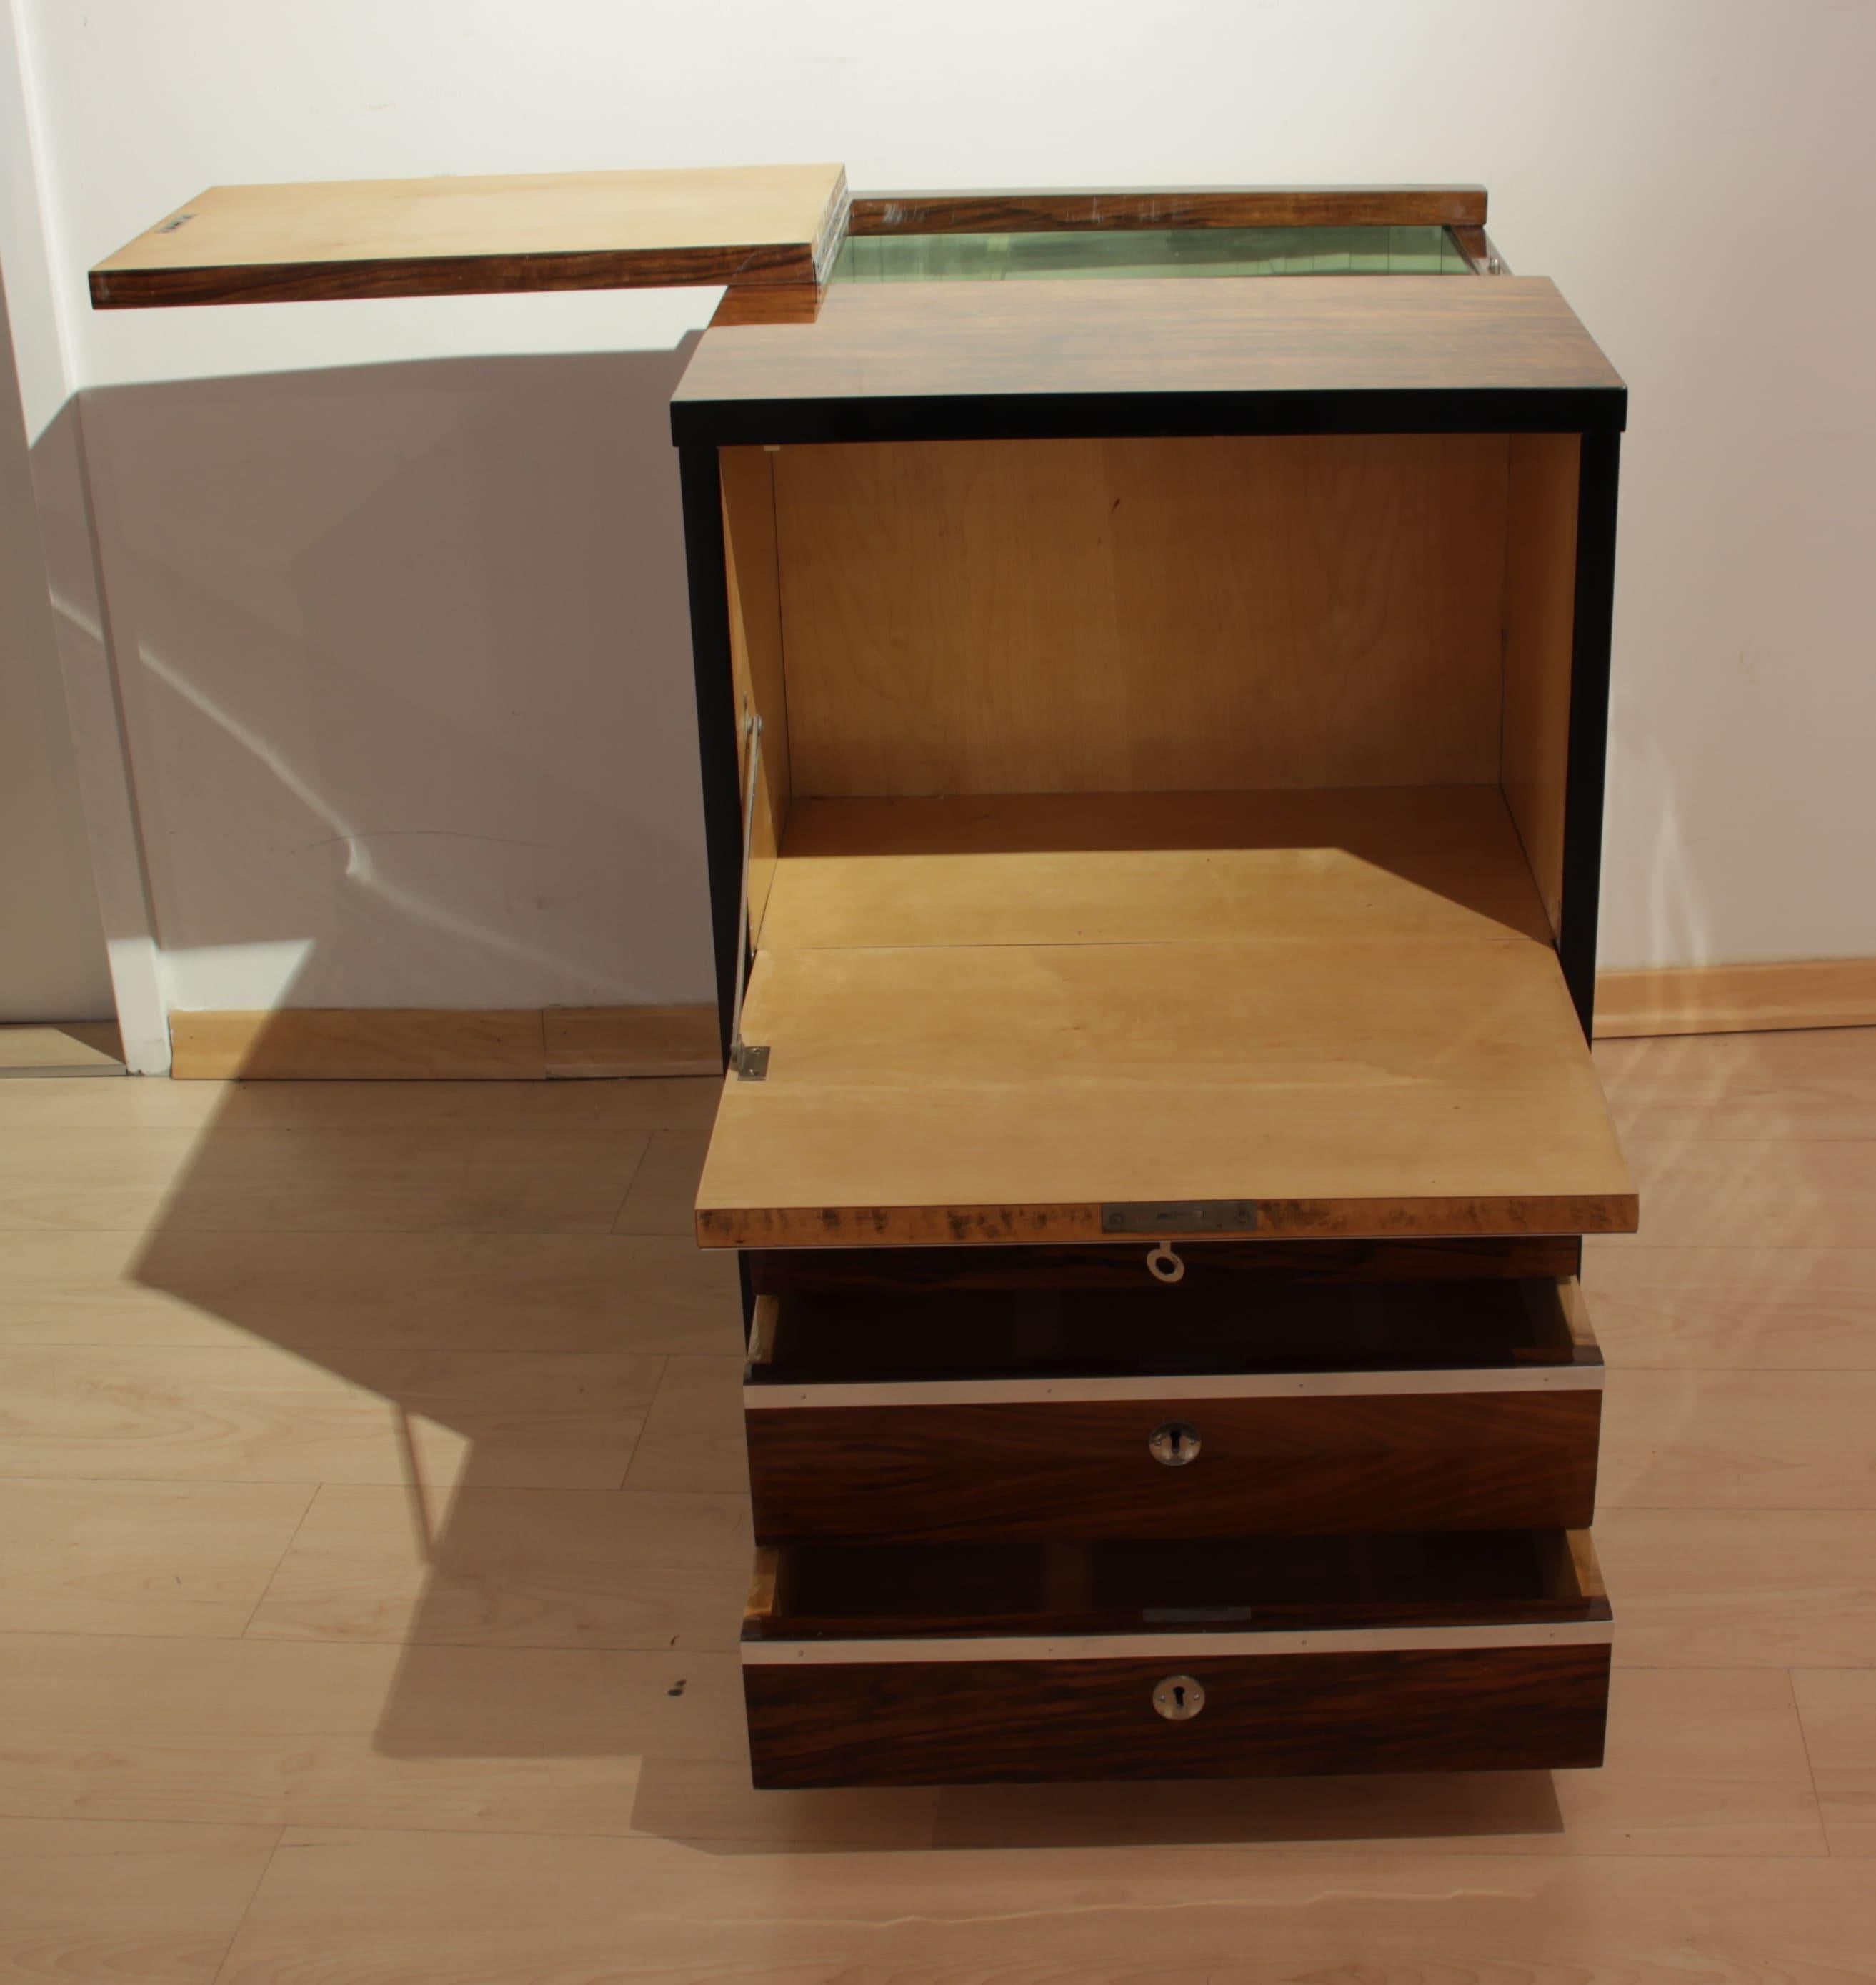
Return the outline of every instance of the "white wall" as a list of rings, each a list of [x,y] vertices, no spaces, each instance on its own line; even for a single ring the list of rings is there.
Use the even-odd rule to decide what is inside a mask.
[[[111,988],[41,553],[39,522],[18,395],[3,286],[0,286],[0,1021],[109,1019],[113,1011]]]
[[[674,480],[661,401],[714,292],[89,314],[85,267],[212,181],[843,158],[855,186],[1483,180],[1513,266],[1555,277],[1629,381],[1604,963],[1876,953],[1868,744],[1876,704],[1864,568],[1876,497],[1875,270],[1862,242],[1876,153],[1865,98],[1876,64],[1876,6],[1861,0],[1274,0],[1141,5],[953,4],[940,14],[832,0],[655,8],[575,0],[327,0],[314,8],[237,0],[12,0],[23,22],[53,294],[33,301],[59,331],[62,387],[39,391],[39,420],[82,386],[102,566],[165,975],[180,1004],[523,1003],[705,997],[709,982]],[[0,237],[13,280],[32,281],[32,254]]]

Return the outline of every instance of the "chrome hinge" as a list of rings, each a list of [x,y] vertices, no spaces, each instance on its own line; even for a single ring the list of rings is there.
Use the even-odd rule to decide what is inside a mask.
[[[760,771],[763,720],[753,710],[747,716],[748,762],[744,808],[743,846],[740,882],[736,976],[733,1005],[730,1067],[739,1080],[760,1081],[766,1078],[770,1053],[768,1045],[751,1046],[743,1042],[741,1029],[748,957],[755,935],[750,926],[749,888],[755,803]]]
[[[739,1080],[758,1081],[765,1080],[771,1050],[767,1045],[751,1046],[738,1042],[732,1044],[730,1066]]]

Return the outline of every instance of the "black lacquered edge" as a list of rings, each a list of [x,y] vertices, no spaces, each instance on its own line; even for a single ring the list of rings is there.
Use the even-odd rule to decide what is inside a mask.
[[[679,446],[904,441],[1168,437],[1303,434],[1566,432],[1617,434],[1626,425],[1626,387],[1296,391],[1271,392],[976,395],[673,401],[672,436]]]

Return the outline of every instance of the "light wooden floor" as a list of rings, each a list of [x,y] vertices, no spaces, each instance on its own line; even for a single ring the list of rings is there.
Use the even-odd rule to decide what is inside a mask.
[[[1308,1980],[1351,1985],[1755,1980],[1815,1985],[1876,1977],[1876,1031],[1609,1043],[1598,1056],[1643,1186],[1643,1235],[1594,1245],[1589,1281],[1612,1374],[1599,1540],[1619,1614],[1609,1764],[1601,1773],[1184,1787],[758,1795],[747,1789],[733,1641],[748,1549],[730,1265],[684,1238],[711,1083],[257,1086],[48,1080],[0,1083],[0,1977],[126,1981],[659,1981],[1019,1985]]]

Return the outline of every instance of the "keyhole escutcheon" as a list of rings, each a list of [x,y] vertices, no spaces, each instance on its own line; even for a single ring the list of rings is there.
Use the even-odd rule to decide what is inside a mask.
[[[1168,1467],[1180,1467],[1190,1464],[1201,1453],[1202,1443],[1198,1431],[1189,1423],[1181,1421],[1166,1421],[1155,1429],[1148,1440],[1149,1452],[1158,1462]]]
[[[1188,1675],[1175,1674],[1161,1680],[1152,1692],[1152,1705],[1158,1715],[1167,1720],[1187,1720],[1198,1715],[1205,1705],[1205,1691],[1197,1680]]]

